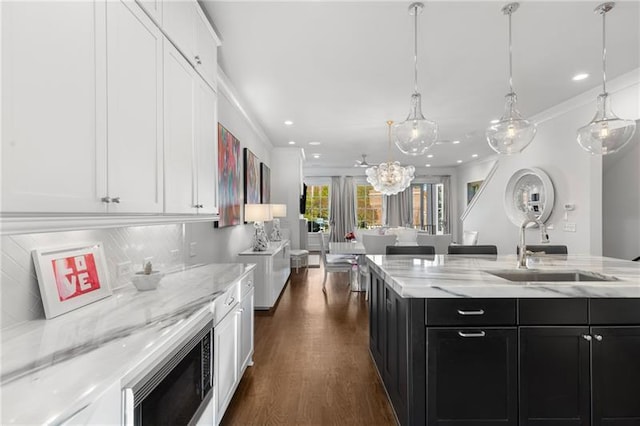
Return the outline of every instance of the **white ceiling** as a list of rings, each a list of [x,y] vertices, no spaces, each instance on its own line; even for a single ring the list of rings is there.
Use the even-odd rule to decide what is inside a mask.
[[[223,40],[219,53],[219,65],[227,73],[251,112],[275,146],[288,146],[290,140],[306,150],[306,167],[349,167],[365,153],[370,164],[388,160],[386,120],[404,121],[413,87],[413,19],[408,13],[409,2],[275,1],[219,1],[202,1]],[[490,120],[500,117],[508,88],[507,19],[500,11],[505,2],[473,1],[427,2],[419,21],[419,82],[425,116],[439,123],[441,140],[461,140],[458,145],[446,144],[434,146],[429,152],[434,158],[404,156],[393,146],[392,156],[405,164],[414,164],[420,172],[428,162],[434,167],[457,165],[456,160],[476,161],[493,153],[482,136]],[[535,1],[522,3],[513,18],[514,83],[521,111],[527,118],[601,83],[601,18],[592,11],[600,2],[586,1]],[[640,67],[640,1],[617,2],[616,8],[607,15],[607,75],[610,79]],[[576,83],[570,79],[578,72],[590,73],[588,79]],[[312,141],[322,142],[320,146],[309,146]],[[294,121],[292,126],[283,125],[285,120]],[[322,154],[315,160],[312,153]]]

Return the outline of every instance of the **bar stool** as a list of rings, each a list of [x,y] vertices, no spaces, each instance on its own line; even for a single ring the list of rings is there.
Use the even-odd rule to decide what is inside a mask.
[[[300,250],[294,249],[290,251],[290,256],[292,264],[296,267],[296,273],[298,273],[298,269],[303,266],[308,268],[308,260],[309,250]]]

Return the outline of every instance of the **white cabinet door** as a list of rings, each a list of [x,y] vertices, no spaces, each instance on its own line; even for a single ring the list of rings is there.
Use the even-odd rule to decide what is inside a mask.
[[[242,374],[247,366],[252,364],[252,358],[254,347],[254,291],[253,289],[248,292],[241,301],[240,310],[241,314],[240,327],[240,373]]]
[[[164,74],[164,133],[165,213],[172,213],[176,214],[197,212],[194,190],[194,167],[193,162],[194,126],[194,93],[195,73],[193,69],[171,43],[165,41]]]
[[[196,85],[196,94],[197,106],[195,126],[196,135],[195,140],[195,157],[198,213],[203,214],[218,214],[217,201],[218,183],[217,185],[218,156],[217,133],[217,95],[202,79],[197,78]]]
[[[123,213],[143,213],[162,212],[163,207],[162,200],[162,35],[159,29],[134,2],[119,1],[107,1],[107,20],[108,134],[108,195],[112,200],[108,211]]]
[[[215,391],[214,397],[216,401],[215,413],[216,417],[216,425],[220,422],[235,390],[236,385],[238,381],[239,367],[238,363],[239,355],[238,349],[239,317],[238,309],[235,309],[228,313],[222,321],[215,326],[214,331],[214,369]]]
[[[105,212],[105,206],[100,200],[106,193],[105,171],[106,123],[105,44],[104,35],[105,15],[104,4],[91,1],[73,2],[0,2],[2,19],[0,27],[2,46],[2,165],[2,212]]]
[[[136,0],[136,1],[156,24],[161,27],[162,26],[163,2],[162,0]]]
[[[163,28],[171,41],[184,55],[190,62],[194,63],[195,49],[195,36],[194,23],[197,5],[195,0],[163,0]]]
[[[195,67],[198,72],[211,87],[217,88],[217,52],[218,40],[208,20],[201,9],[197,6],[196,10],[194,22],[196,49],[194,53]]]

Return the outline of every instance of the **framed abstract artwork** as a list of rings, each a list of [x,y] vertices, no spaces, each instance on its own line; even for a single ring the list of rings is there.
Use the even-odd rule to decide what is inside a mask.
[[[98,242],[89,246],[49,249],[36,249],[32,253],[35,268],[46,318],[49,319],[107,297],[113,294],[109,285],[107,268],[102,244]]]
[[[266,204],[271,204],[271,199],[270,197],[271,193],[271,186],[270,169],[265,163],[261,163],[260,166],[261,198],[261,203]]]
[[[468,182],[467,185],[467,204],[469,204],[476,194],[480,188],[483,182],[483,180],[479,180],[479,181]]]
[[[240,182],[241,178],[240,159],[240,142],[228,130],[218,123],[218,195],[219,221],[215,223],[217,227],[223,227],[241,224],[241,205]]]
[[[244,169],[245,173],[244,188],[244,204],[260,204],[261,200],[260,173],[260,164],[258,159],[248,148],[244,148]]]

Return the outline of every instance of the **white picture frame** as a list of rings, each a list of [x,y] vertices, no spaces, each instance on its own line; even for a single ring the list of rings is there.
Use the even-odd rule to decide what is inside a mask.
[[[110,296],[112,292],[110,287],[106,261],[102,244],[98,242],[94,244],[77,247],[42,249],[33,250],[32,255],[46,318],[50,319]]]

